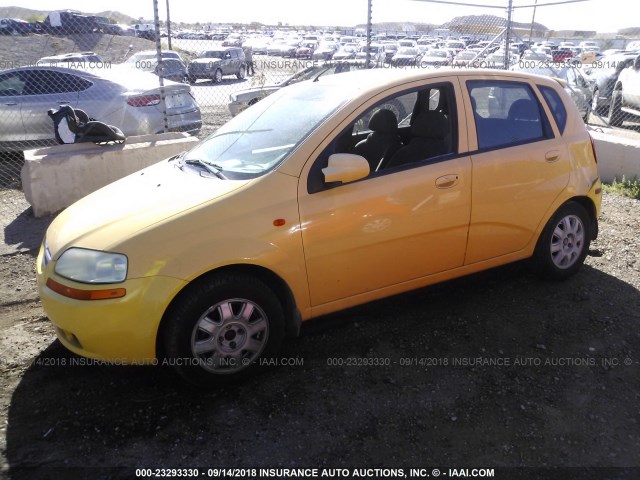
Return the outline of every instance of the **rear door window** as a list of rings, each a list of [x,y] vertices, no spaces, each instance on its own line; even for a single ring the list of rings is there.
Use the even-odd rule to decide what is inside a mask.
[[[535,141],[539,141],[553,136],[547,120],[534,92],[527,83],[508,81],[489,81],[481,80],[467,82],[468,89],[472,105],[476,127],[478,146],[479,150],[505,147]]]

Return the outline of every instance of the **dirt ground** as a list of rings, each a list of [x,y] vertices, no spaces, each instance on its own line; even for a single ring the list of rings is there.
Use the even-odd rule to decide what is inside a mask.
[[[11,204],[17,216],[2,227],[6,249],[0,257],[0,476],[8,478],[135,478],[135,468],[357,468],[379,468],[622,467],[640,467],[640,254],[638,218],[640,202],[605,194],[600,234],[581,274],[563,283],[538,281],[522,264],[516,264],[370,304],[314,322],[303,330],[302,337],[290,343],[283,355],[292,365],[275,368],[242,384],[209,392],[196,391],[181,384],[167,367],[134,367],[87,364],[61,347],[39,303],[34,280],[34,262],[39,239],[50,219],[32,219],[18,190],[5,190],[0,197],[4,209]]]

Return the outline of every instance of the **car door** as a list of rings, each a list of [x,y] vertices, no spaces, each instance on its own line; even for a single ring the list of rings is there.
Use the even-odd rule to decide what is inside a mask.
[[[38,69],[26,70],[25,83],[23,91],[21,110],[22,119],[25,130],[25,139],[30,140],[44,140],[54,138],[54,128],[52,120],[47,114],[49,109],[59,109],[61,105],[68,105],[75,108],[77,104],[79,90],[88,88],[91,84],[75,75],[54,70]]]
[[[237,54],[234,50],[228,50],[225,54],[225,58],[222,63],[223,63],[223,75],[230,75],[234,74],[237,70],[237,65],[238,61]]]
[[[469,131],[469,142],[473,170],[471,219],[465,265],[510,254],[525,248],[530,241],[548,209],[568,183],[571,171],[567,149],[558,134],[553,129],[533,85],[526,81],[514,81],[512,77],[502,80],[466,80],[466,101],[474,121]]]
[[[24,140],[25,136],[25,132],[21,116],[21,102],[24,85],[25,84],[23,72],[19,71],[0,73],[0,141],[5,142],[12,142]]]
[[[301,177],[299,192],[299,206],[311,301],[314,307],[389,287],[402,288],[399,284],[458,267],[463,265],[471,204],[471,163],[468,154],[458,154],[458,141],[452,141],[448,152],[435,158],[427,158],[395,168],[380,170],[359,181],[337,185],[325,183],[322,170],[331,154],[350,151],[349,141],[355,126],[364,118],[373,118],[369,109],[355,121],[338,129],[321,149],[317,157],[309,161]],[[460,93],[454,81],[443,83],[448,90],[453,110],[449,117],[453,138],[457,139],[461,124],[466,136],[466,127],[458,122],[459,114],[454,97]],[[404,94],[377,101],[380,106],[402,103]]]

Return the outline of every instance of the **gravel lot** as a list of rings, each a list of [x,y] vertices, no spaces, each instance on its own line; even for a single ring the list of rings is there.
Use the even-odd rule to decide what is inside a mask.
[[[359,307],[306,325],[303,336],[290,344],[282,356],[294,365],[281,366],[237,386],[201,393],[181,384],[168,367],[131,367],[88,364],[60,346],[39,304],[34,279],[34,249],[50,219],[35,220],[29,215],[19,190],[3,190],[0,195],[4,211],[14,210],[3,223],[4,242],[10,244],[0,257],[0,453],[2,457],[1,478],[132,478],[136,467],[194,467],[441,468],[532,467],[640,467],[640,417],[640,247],[638,237],[639,201],[605,194],[600,236],[581,274],[563,283],[546,283],[531,275],[524,265],[516,264]]]

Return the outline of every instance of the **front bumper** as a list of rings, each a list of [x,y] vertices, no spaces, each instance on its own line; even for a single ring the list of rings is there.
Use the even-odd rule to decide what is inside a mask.
[[[169,303],[187,283],[174,277],[154,276],[127,280],[115,286],[127,289],[123,298],[102,300],[76,300],[59,294],[50,289],[46,284],[48,277],[66,286],[78,289],[92,289],[109,288],[113,285],[89,285],[76,283],[59,277],[53,273],[54,262],[50,262],[47,267],[43,267],[44,248],[41,248],[37,262],[37,281],[42,305],[48,317],[54,325],[59,340],[66,348],[79,355],[101,360],[126,364],[151,364],[156,358],[156,339],[161,319]]]

